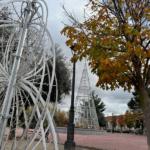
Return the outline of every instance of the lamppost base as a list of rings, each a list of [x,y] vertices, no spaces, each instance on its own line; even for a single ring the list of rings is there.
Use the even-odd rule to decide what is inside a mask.
[[[66,141],[64,145],[64,150],[75,150],[75,142],[73,141]]]

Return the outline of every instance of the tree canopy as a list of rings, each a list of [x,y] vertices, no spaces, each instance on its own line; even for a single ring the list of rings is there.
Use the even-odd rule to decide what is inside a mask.
[[[132,85],[136,86],[137,89],[141,84],[148,85],[150,80],[149,78],[150,70],[149,62],[150,56],[150,36],[149,21],[150,17],[149,0],[101,0],[103,1],[95,0],[90,0],[87,6],[89,10],[89,7],[92,15],[82,23],[78,22],[76,19],[69,16],[73,23],[72,25],[64,27],[62,33],[67,36],[67,45],[70,46],[74,43],[76,43],[74,50],[76,52],[75,59],[81,59],[84,57],[88,57],[89,63],[91,67],[93,72],[98,76],[97,86],[100,86],[106,89],[110,88],[112,89],[117,88],[121,86],[126,90],[130,90]]]

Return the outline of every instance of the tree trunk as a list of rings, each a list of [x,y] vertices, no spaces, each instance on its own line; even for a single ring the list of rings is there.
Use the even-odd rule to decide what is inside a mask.
[[[140,92],[141,92],[142,99],[144,103],[143,106],[144,119],[145,121],[144,120],[145,125],[147,138],[148,150],[150,150],[150,97],[149,92],[145,89],[142,88]]]
[[[146,130],[147,140],[148,146],[148,150],[150,150],[150,102],[149,103],[144,109],[144,114],[145,124]],[[148,99],[150,100],[150,98]]]

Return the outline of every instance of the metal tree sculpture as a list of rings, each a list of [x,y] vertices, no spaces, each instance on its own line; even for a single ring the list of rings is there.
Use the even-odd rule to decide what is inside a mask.
[[[85,60],[84,68],[83,70],[81,79],[80,84],[78,90],[78,95],[77,93],[75,108],[76,106],[75,117],[75,124],[83,127],[84,128],[91,128],[98,129],[99,127],[98,118],[96,112],[95,103],[94,105],[94,100],[91,100],[91,91],[90,82],[88,74],[87,66]]]
[[[52,136],[55,149],[58,149],[57,138],[53,122],[53,118],[54,108],[49,109],[50,99],[51,92],[53,87],[57,89],[57,80],[55,76],[55,52],[52,40],[50,35],[46,27],[47,23],[48,11],[47,6],[44,0],[4,0],[0,2],[0,11],[3,12],[6,8],[9,12],[9,15],[5,18],[1,17],[0,24],[0,93],[0,108],[1,112],[0,117],[0,150],[7,149],[21,149],[19,150],[27,149],[36,149],[38,148],[46,150],[48,148],[48,144],[46,144],[45,134],[50,131]],[[28,133],[30,127],[34,120],[35,126],[32,135],[29,136]],[[20,137],[17,131],[19,127],[25,128]],[[9,135],[14,133],[13,140],[9,141]],[[31,113],[27,113],[27,109],[31,108],[32,106]],[[41,134],[39,137],[39,133]],[[56,91],[57,96],[57,90]]]

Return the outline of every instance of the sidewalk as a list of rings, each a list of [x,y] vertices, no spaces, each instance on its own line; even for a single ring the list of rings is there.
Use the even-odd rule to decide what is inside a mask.
[[[108,133],[110,134],[100,135],[75,135],[75,139],[76,145],[87,148],[95,149],[94,148],[98,150],[148,150],[146,138],[145,136],[141,136],[130,134],[112,134]],[[61,144],[65,144],[64,143],[66,139],[66,134],[60,133],[62,134],[59,134],[60,142]]]

